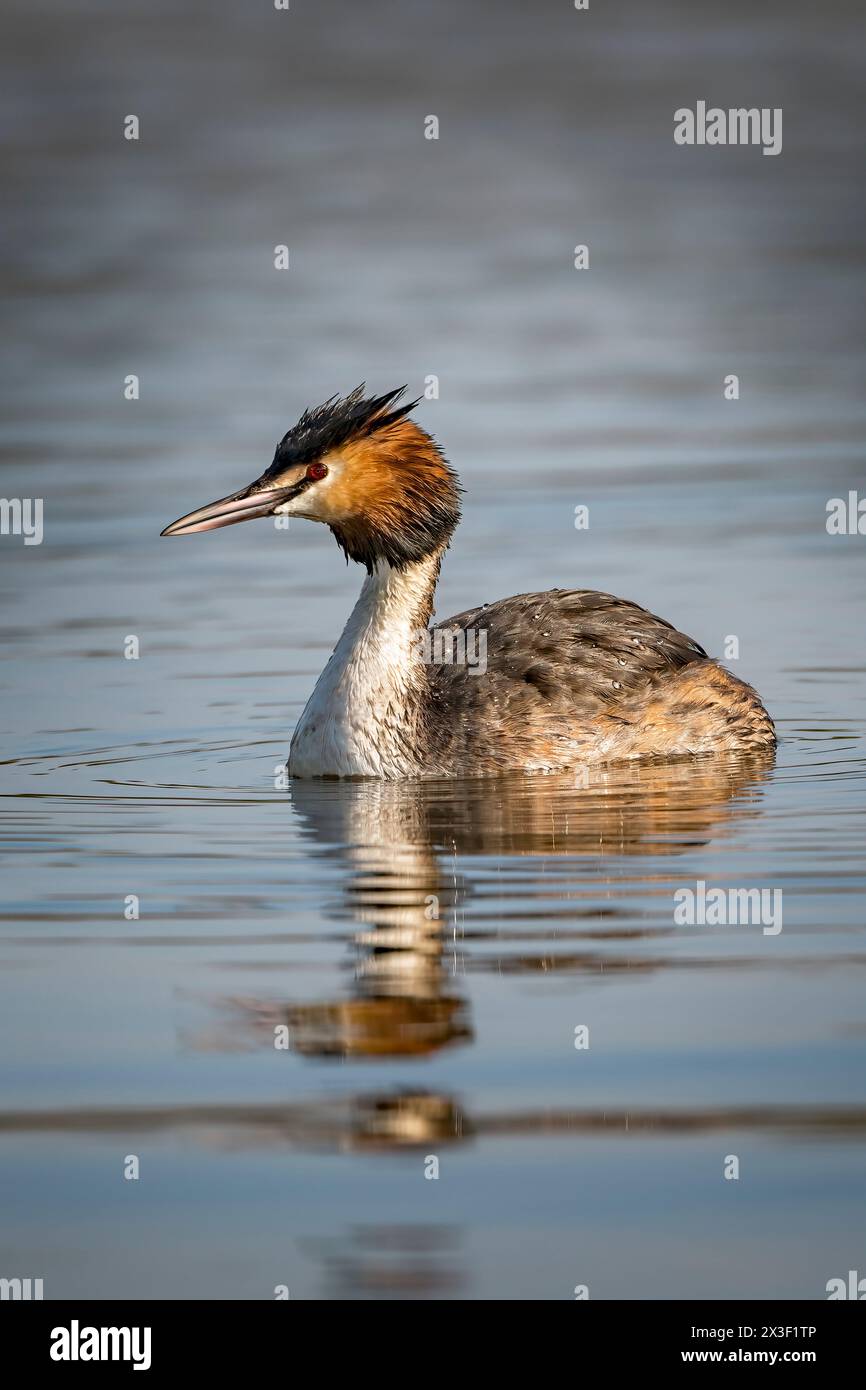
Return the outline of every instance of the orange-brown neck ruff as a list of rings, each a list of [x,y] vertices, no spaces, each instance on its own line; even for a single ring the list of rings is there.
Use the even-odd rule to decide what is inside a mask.
[[[433,439],[412,421],[403,420],[358,440],[349,441],[338,451],[343,473],[327,494],[328,524],[344,553],[372,573],[376,564],[383,561],[398,571],[444,549],[460,519],[459,482]]]

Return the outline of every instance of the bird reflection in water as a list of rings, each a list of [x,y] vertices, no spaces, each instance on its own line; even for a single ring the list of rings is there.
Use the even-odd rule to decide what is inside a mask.
[[[252,999],[228,1001],[235,1029],[273,1039],[275,1025],[288,1025],[293,1050],[307,1057],[357,1059],[421,1057],[472,1040],[469,1007],[459,982],[467,969],[494,968],[502,974],[546,970],[655,969],[665,961],[610,959],[604,949],[604,939],[646,936],[659,928],[619,927],[563,887],[560,906],[547,861],[573,858],[593,893],[622,885],[608,861],[623,856],[666,856],[704,845],[755,812],[772,755],[590,768],[582,775],[508,776],[459,782],[295,781],[291,788],[291,804],[305,837],[338,856],[346,871],[341,898],[331,915],[356,924],[351,994],[308,1004]],[[546,948],[473,960],[466,953],[461,918],[471,890],[458,870],[461,858],[527,858],[528,874],[521,874],[521,892],[536,892],[543,905],[539,916],[556,925],[556,940],[584,938],[579,952],[552,953],[552,933],[538,933]]]
[[[456,873],[449,873],[447,860],[436,852],[416,815],[417,797],[397,797],[397,806],[385,795],[389,784],[363,785],[368,796],[359,795],[362,783],[343,785],[344,798],[310,797],[311,785],[297,791],[293,805],[303,818],[305,832],[341,845],[348,872],[338,916],[359,924],[352,941],[355,954],[352,997],[297,1006],[287,1015],[295,1050],[305,1055],[360,1058],[424,1056],[472,1039],[467,1003],[459,988],[458,957],[446,949],[454,941],[461,894]],[[323,784],[313,784],[312,791],[321,793]]]
[[[415,1299],[419,1298],[454,1297],[463,1285],[464,1277],[457,1265],[460,1248],[459,1228],[447,1226],[389,1224],[356,1226],[341,1237],[300,1241],[302,1251],[321,1263],[325,1277],[324,1298],[335,1300]]]

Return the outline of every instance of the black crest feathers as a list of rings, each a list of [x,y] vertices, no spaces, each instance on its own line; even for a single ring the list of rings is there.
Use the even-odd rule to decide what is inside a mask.
[[[377,397],[364,398],[365,382],[344,397],[335,396],[316,408],[305,410],[297,423],[278,444],[272,468],[281,470],[292,464],[304,465],[352,440],[360,439],[403,420],[419,403],[419,399],[396,404],[407,388],[403,386]]]

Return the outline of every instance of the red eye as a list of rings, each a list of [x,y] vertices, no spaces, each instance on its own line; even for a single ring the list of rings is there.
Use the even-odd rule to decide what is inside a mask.
[[[309,465],[306,471],[306,477],[311,480],[319,480],[325,477],[329,471],[324,463],[318,462]]]

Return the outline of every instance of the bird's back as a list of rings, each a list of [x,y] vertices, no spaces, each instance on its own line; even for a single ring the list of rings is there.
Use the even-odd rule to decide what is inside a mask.
[[[431,633],[427,733],[432,761],[448,775],[520,767],[550,770],[591,761],[772,746],[773,726],[754,691],[711,660],[699,644],[638,605],[609,594],[582,590],[554,590],[511,597],[464,612],[436,625]]]

